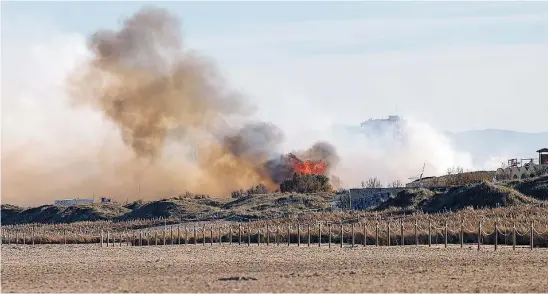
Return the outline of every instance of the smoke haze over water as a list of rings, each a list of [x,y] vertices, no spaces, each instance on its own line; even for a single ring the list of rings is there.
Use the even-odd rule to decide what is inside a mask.
[[[113,197],[119,200],[154,199],[176,195],[186,190],[226,197],[233,190],[246,189],[259,183],[275,188],[292,170],[279,156],[292,151],[303,159],[328,161],[329,172],[341,179],[343,186],[355,186],[369,177],[377,176],[383,181],[402,180],[419,173],[425,160],[432,173],[443,173],[448,167],[467,164],[467,156],[454,151],[445,137],[429,126],[412,120],[404,127],[409,139],[405,146],[396,148],[393,139],[383,133],[368,136],[335,130],[318,131],[314,135],[288,141],[282,129],[256,117],[254,110],[262,105],[252,105],[248,98],[229,86],[211,60],[190,49],[183,41],[180,20],[163,9],[144,8],[125,20],[120,30],[98,30],[85,41],[75,36],[68,40],[56,40],[48,47],[42,47],[45,53],[27,61],[25,54],[32,55],[31,51],[15,50],[10,53],[29,68],[13,65],[24,73],[13,77],[13,83],[3,83],[6,75],[4,69],[2,95],[13,103],[3,125],[2,176],[2,202],[27,205],[49,203],[54,199],[97,196]],[[76,57],[66,58],[67,52],[57,48],[78,48]],[[63,64],[47,63],[47,59],[64,60]],[[45,63],[38,69],[31,67],[37,60]],[[295,128],[299,128],[299,118],[294,118]]]

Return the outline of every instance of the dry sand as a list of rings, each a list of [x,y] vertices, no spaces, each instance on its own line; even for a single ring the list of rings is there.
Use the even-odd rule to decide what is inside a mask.
[[[208,246],[183,245],[148,247],[117,247],[101,248],[97,245],[44,245],[30,246],[2,245],[2,292],[395,292],[548,292],[548,249],[536,249],[532,251],[521,247],[516,251],[506,248],[495,252],[487,247],[478,252],[475,247],[456,248],[396,247],[316,248],[254,245]],[[249,280],[219,280],[231,277],[249,277]]]

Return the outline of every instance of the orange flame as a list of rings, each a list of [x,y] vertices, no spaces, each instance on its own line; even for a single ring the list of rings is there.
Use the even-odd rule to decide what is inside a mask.
[[[320,162],[313,162],[309,160],[304,161],[304,162],[292,154],[289,154],[289,157],[294,168],[297,173],[306,175],[315,174],[324,175],[327,167],[328,166],[326,163]]]

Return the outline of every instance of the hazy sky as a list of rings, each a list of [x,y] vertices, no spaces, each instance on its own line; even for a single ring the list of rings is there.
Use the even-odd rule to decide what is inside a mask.
[[[182,17],[187,45],[215,59],[230,82],[243,91],[258,105],[260,116],[279,125],[290,133],[297,121],[300,129],[324,127],[333,124],[357,124],[371,117],[380,117],[397,113],[417,118],[441,130],[454,131],[494,128],[533,132],[548,131],[548,2],[402,2],[398,3],[364,2],[331,3],[325,2],[200,2],[154,2],[155,6],[163,7]],[[92,114],[84,120],[82,114],[67,113],[62,90],[62,80],[78,58],[86,54],[85,41],[89,34],[100,28],[116,28],[120,20],[133,14],[147,2],[18,2],[2,3],[2,92],[5,139],[17,136],[48,137],[53,132],[71,132],[61,127],[70,119],[72,125],[82,125],[73,132],[92,132],[94,119],[98,124],[100,119]]]
[[[336,147],[342,159],[335,172],[349,188],[372,176],[379,176],[383,182],[402,180],[419,173],[426,160],[426,174],[433,175],[441,174],[450,166],[472,167],[470,154],[456,151],[439,131],[458,131],[493,128],[530,132],[548,132],[548,2],[469,2],[233,2],[154,2],[155,6],[162,7],[181,17],[187,46],[216,61],[222,73],[233,86],[245,93],[257,108],[256,118],[279,125],[286,136],[282,152],[307,148],[322,136],[324,130],[335,124],[357,125],[368,118],[399,114],[412,119],[409,146],[395,154],[388,148],[372,148],[379,138],[369,139],[350,137],[339,140],[324,134]],[[120,176],[109,154],[126,154],[117,126],[102,118],[102,114],[89,108],[70,105],[65,89],[67,76],[90,55],[86,46],[88,36],[99,29],[118,29],[121,20],[134,14],[146,2],[2,2],[2,183],[3,202],[29,204],[78,195],[131,195],[141,180],[130,171]],[[184,176],[184,172],[170,173],[176,185],[164,187],[153,181],[140,187],[150,187],[149,197],[158,197],[183,188],[175,176]],[[497,158],[494,166],[501,166]],[[166,191],[155,191],[158,186]]]

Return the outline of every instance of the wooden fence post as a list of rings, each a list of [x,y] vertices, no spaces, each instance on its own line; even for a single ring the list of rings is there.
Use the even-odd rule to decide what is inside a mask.
[[[363,246],[365,247],[367,244],[367,226],[365,222],[361,225],[363,225]]]
[[[431,221],[429,218],[429,222],[428,237],[428,246],[431,247],[431,232],[432,224],[431,226]]]
[[[166,245],[166,226],[164,223],[163,234],[163,245]]]
[[[219,245],[222,245],[222,239],[223,233],[222,235],[222,230],[221,226],[218,227],[219,241]]]
[[[465,220],[461,219],[460,236],[460,244],[461,248],[463,248],[464,240],[464,221]]]
[[[181,244],[180,231],[180,223],[177,227],[177,238],[178,240],[177,244],[179,245]]]
[[[139,236],[139,246],[140,246],[144,245],[142,243],[143,240],[142,235],[142,231],[140,231]]]
[[[288,224],[287,231],[288,236],[287,243],[288,241],[287,245],[290,246],[290,240],[291,242],[290,237],[290,232],[291,234],[290,229],[290,224]]]
[[[251,236],[251,230],[249,226],[249,225],[248,223],[247,228],[248,244],[248,246],[250,246]]]
[[[110,234],[108,230],[107,229],[106,243],[106,247],[109,247],[109,244],[110,240],[109,242],[110,236]]]
[[[322,237],[321,226],[321,222],[317,223],[319,224],[318,231],[318,247],[321,247]]]
[[[400,230],[401,240],[400,245],[403,246],[404,246],[405,240],[404,234],[404,230],[403,219],[400,219]]]
[[[445,224],[444,237],[444,245],[446,249],[448,245],[448,227],[447,220],[445,220]]]
[[[210,226],[210,246],[213,246],[213,226]]]
[[[266,227],[266,245],[269,246],[270,240],[269,241],[270,234],[269,225],[267,222]]]
[[[379,245],[379,227],[378,220],[376,224],[375,235],[375,246],[378,247]]]
[[[328,247],[331,248],[331,244],[332,234],[331,229],[331,225],[329,222],[328,227],[329,234],[328,239]]]
[[[481,226],[482,228],[481,223],[481,219],[478,223],[478,232],[477,236],[478,240],[478,246],[477,248],[479,252],[481,245]]]
[[[311,241],[310,227],[310,223],[309,223],[307,228],[308,234],[308,247],[310,247]]]
[[[512,235],[513,243],[513,250],[515,250],[516,244],[516,229],[515,220],[513,223],[513,237]]]
[[[171,245],[175,244],[174,240],[173,231],[173,225],[170,225],[170,243],[169,241],[170,245]]]
[[[241,225],[240,223],[238,228],[239,230],[239,234],[238,245],[241,245],[242,239],[242,230]]]
[[[122,231],[121,233],[120,231],[120,237],[119,244],[120,248],[122,245],[122,243],[123,239],[122,241],[123,235]]]
[[[66,231],[65,229],[63,232],[64,244],[66,245],[67,244]]]
[[[259,247],[261,243],[261,241],[260,226],[257,230],[257,243]]]
[[[418,229],[418,224],[416,219],[415,218],[414,227],[414,234],[415,242],[415,246],[418,246],[418,231],[417,233]]]
[[[344,230],[342,221],[341,220],[340,227],[340,248],[343,248],[344,236]]]
[[[387,223],[387,238],[388,238],[387,242],[387,246],[391,246],[391,239],[390,224],[390,220],[388,220]]]
[[[197,231],[196,226],[193,227],[194,233],[194,245],[197,245]]]
[[[34,230],[35,228],[36,227],[32,226],[32,234],[31,232],[32,240],[32,245],[35,245],[35,234]]]
[[[275,241],[278,247],[280,245],[279,240],[279,224],[277,224],[276,229]]]
[[[104,232],[103,234],[103,229],[101,229],[100,242],[100,246],[103,247],[103,238]]]
[[[498,225],[496,220],[495,222],[495,236],[494,245],[494,249],[496,252],[498,245]]]
[[[188,228],[185,224],[184,231],[184,241],[185,245],[188,245],[189,241],[188,234]]]
[[[534,221],[531,221],[530,234],[530,249],[533,250],[534,244]]]
[[[354,223],[352,223],[351,230],[352,244],[352,248],[354,247],[355,243],[355,238],[354,227]]]
[[[203,225],[202,232],[202,245],[205,246],[206,242],[206,227],[207,226]]]
[[[233,234],[232,227],[230,224],[229,229],[229,245],[232,245],[233,241]]]
[[[297,238],[298,236],[297,240],[298,238],[297,244],[298,242],[298,247],[300,247],[301,240],[300,225],[301,224],[297,223]]]

